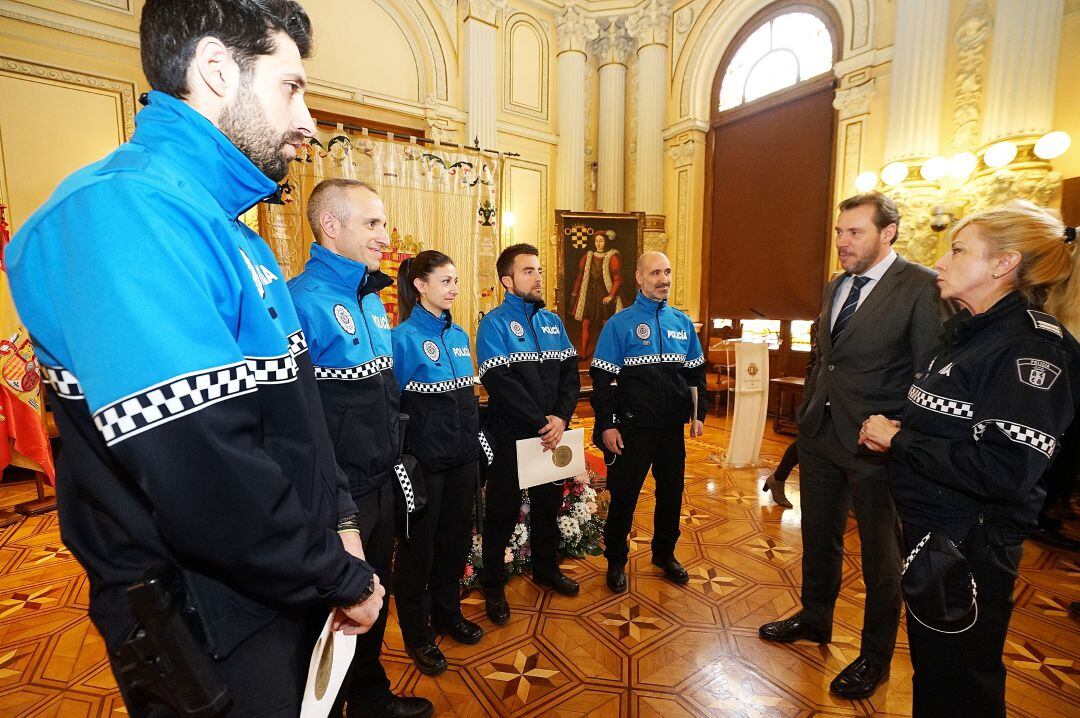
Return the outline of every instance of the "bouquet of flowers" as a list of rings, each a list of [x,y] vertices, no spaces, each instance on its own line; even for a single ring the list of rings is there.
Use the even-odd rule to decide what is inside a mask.
[[[563,482],[563,501],[558,514],[558,524],[561,536],[560,549],[568,555],[579,558],[589,555],[599,555],[602,551],[599,545],[603,530],[603,520],[600,516],[597,493],[591,484],[595,476],[590,469],[586,473]],[[525,573],[530,566],[531,548],[529,541],[530,533],[530,507],[527,491],[521,491],[522,501],[519,517],[504,556],[507,574],[511,576]],[[482,566],[482,536],[477,531],[474,515],[471,547],[461,584],[465,588],[475,587],[478,583],[478,573]]]

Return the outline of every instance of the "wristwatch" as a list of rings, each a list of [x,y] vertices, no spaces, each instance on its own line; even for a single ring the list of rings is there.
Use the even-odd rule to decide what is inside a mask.
[[[360,595],[353,605],[361,605],[371,598],[375,590],[375,586],[374,573],[373,576],[364,590]]]

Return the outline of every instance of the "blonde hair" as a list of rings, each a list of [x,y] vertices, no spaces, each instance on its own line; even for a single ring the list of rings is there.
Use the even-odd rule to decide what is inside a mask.
[[[1080,255],[1075,242],[1066,242],[1065,227],[1057,210],[1041,207],[1023,200],[1016,200],[1005,205],[976,212],[961,219],[952,229],[951,238],[955,238],[962,229],[970,225],[977,227],[982,238],[993,255],[1015,252],[1021,256],[1017,271],[1016,289],[1022,293],[1030,306],[1037,308],[1047,308],[1075,334],[1078,329],[1080,294]]]

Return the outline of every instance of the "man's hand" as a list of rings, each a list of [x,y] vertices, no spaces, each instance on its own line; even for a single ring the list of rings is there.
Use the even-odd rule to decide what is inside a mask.
[[[379,580],[377,575],[373,575],[374,590],[370,597],[362,603],[347,607],[342,607],[337,610],[334,621],[333,630],[341,630],[347,635],[358,635],[368,632],[377,619],[382,608],[385,591]]]
[[[694,419],[691,423],[690,432],[690,436],[694,438],[702,436],[704,432],[704,423],[698,419]]]
[[[620,431],[614,427],[603,431],[602,436],[604,446],[611,453],[621,456],[624,446]]]
[[[561,439],[567,423],[561,418],[553,415],[546,415],[548,422],[538,432],[542,440],[542,444],[545,451],[551,451],[557,447]]]
[[[891,420],[882,415],[873,415],[864,421],[861,428],[858,443],[875,452],[887,452],[891,447],[892,439],[900,429],[900,422],[896,420]]]
[[[613,300],[613,296],[607,296],[602,299],[602,305],[606,305],[610,304]]]
[[[363,550],[361,538],[358,532],[348,531],[347,532],[339,533],[344,549],[351,555],[362,560],[366,558]]]

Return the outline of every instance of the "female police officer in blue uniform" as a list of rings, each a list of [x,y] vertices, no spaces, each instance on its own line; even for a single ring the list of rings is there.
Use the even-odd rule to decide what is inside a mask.
[[[951,248],[936,264],[941,297],[956,301],[963,309],[945,324],[945,342],[927,368],[917,374],[898,422],[877,414],[864,421],[859,442],[874,450],[891,452],[890,481],[909,551],[932,531],[953,541],[966,559],[977,588],[974,625],[969,615],[955,625],[936,621],[909,600],[908,627],[913,673],[914,716],[1005,716],[1005,670],[1002,657],[1023,538],[1034,527],[1045,491],[1043,474],[1056,453],[1060,437],[1072,419],[1080,392],[1080,346],[1052,315],[1040,311],[1049,293],[1056,307],[1079,301],[1076,268],[1075,233],[1049,212],[1026,202],[972,214],[954,228]]]
[[[394,588],[399,619],[407,651],[423,674],[436,675],[446,670],[446,659],[435,644],[435,632],[447,633],[459,643],[476,644],[484,635],[481,627],[461,616],[458,588],[470,546],[472,507],[477,480],[478,460],[483,454],[478,432],[478,409],[473,387],[473,365],[468,334],[451,320],[450,308],[458,293],[457,271],[450,257],[440,252],[428,249],[401,264],[398,280],[401,323],[393,330],[394,372],[402,389],[401,409],[409,415],[406,450],[418,458],[427,492],[427,504],[410,523],[409,534],[399,542]]]

